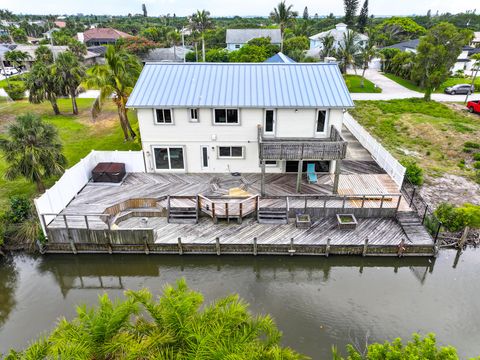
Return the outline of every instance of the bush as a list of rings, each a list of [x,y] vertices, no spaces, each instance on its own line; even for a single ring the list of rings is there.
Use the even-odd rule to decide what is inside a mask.
[[[5,90],[7,94],[11,99],[15,101],[22,100],[25,96],[25,92],[26,88],[24,84],[20,82],[17,82],[13,83],[13,82],[9,84],[11,85],[5,87]]]
[[[476,228],[480,228],[480,206],[467,203],[460,207],[456,207],[449,203],[443,203],[435,210],[435,214],[442,223],[445,228],[450,231],[455,232],[459,231],[468,226]]]
[[[424,181],[423,176],[423,172],[422,168],[419,167],[414,158],[407,158],[403,160],[402,159],[401,164],[406,167],[406,174],[405,174],[407,178],[412,184],[417,185],[422,185]]]
[[[479,153],[475,153],[473,156],[473,160],[478,161],[480,161],[480,151]]]
[[[31,201],[27,197],[23,196],[14,196],[10,198],[10,209],[6,212],[5,217],[6,221],[13,224],[17,224],[21,223],[31,216],[32,210]]]
[[[477,161],[473,163],[473,167],[478,170],[480,170],[480,161]]]
[[[473,149],[480,149],[480,143],[472,142],[473,141],[468,141],[464,143],[464,148]]]

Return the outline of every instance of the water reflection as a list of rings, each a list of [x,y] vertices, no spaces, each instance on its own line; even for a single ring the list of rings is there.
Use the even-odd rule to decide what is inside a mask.
[[[10,313],[16,304],[15,291],[17,284],[18,272],[15,265],[14,259],[10,256],[6,257],[0,256],[0,328],[8,317]]]

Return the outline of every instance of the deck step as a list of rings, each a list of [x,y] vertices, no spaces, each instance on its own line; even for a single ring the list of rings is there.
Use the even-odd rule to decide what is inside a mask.
[[[288,224],[288,214],[286,210],[284,209],[270,209],[272,208],[264,209],[260,208],[258,212],[258,214],[257,219],[259,223],[264,224]]]
[[[175,208],[170,208],[168,219],[169,224],[170,223],[180,223],[178,224],[189,223],[193,224],[197,223],[197,211],[195,207],[173,207]]]

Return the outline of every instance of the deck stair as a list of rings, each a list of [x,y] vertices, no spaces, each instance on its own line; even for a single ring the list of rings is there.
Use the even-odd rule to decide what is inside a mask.
[[[397,218],[398,222],[403,229],[408,239],[421,239],[425,240],[432,239],[430,235],[426,230],[422,223],[422,222],[417,213],[413,211],[407,212],[397,212]]]
[[[198,199],[194,198],[195,202],[191,205],[189,202],[185,202],[185,204],[181,204],[173,203],[171,197],[167,197],[167,219],[168,223],[187,224],[194,224],[198,223]]]
[[[284,208],[267,208],[259,208],[257,214],[257,219],[259,223],[264,224],[288,224],[288,211]]]

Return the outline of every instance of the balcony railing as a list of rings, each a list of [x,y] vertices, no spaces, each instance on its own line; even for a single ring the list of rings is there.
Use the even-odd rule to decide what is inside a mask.
[[[346,158],[347,143],[335,127],[331,126],[329,138],[263,138],[261,125],[258,128],[259,150],[260,160],[287,160],[291,161],[308,160],[333,160]]]

